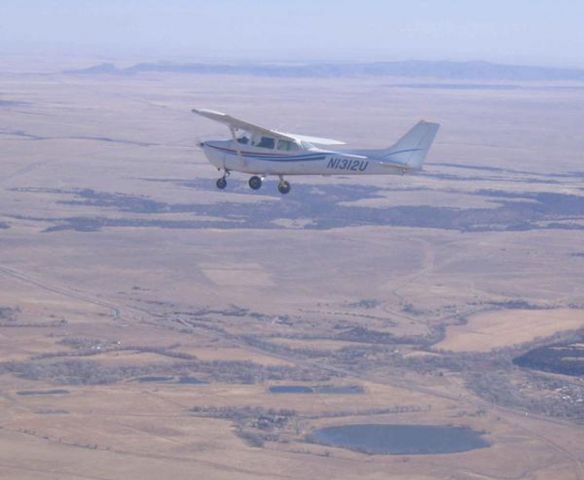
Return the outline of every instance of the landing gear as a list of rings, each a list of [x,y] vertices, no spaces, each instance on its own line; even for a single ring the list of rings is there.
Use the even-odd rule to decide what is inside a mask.
[[[216,181],[216,187],[221,190],[225,189],[227,185],[227,182],[226,177],[229,176],[230,172],[229,170],[225,170],[224,173],[224,175]]]
[[[225,177],[221,177],[216,181],[216,185],[218,189],[222,190],[226,188],[227,184],[226,178]]]
[[[258,190],[262,187],[263,183],[263,178],[259,176],[255,175],[250,178],[248,182],[249,186],[252,190]],[[290,183],[281,176],[279,176],[280,180],[278,184],[278,191],[282,194],[288,194],[291,189]],[[225,170],[223,176],[216,180],[216,187],[220,190],[226,189],[227,184],[227,176],[229,176],[230,172],[229,170]]]
[[[278,191],[282,194],[287,194],[290,192],[291,188],[290,183],[282,179],[281,179],[278,185]]]
[[[257,190],[261,188],[262,184],[262,179],[258,176],[252,176],[249,180],[249,187],[253,190]]]

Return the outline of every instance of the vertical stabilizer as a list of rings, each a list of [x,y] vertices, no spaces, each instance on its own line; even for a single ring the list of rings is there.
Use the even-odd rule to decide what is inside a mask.
[[[428,152],[434,140],[440,125],[436,123],[421,121],[408,131],[398,142],[388,149],[383,151],[382,156],[383,161],[402,164],[411,169],[421,169]]]

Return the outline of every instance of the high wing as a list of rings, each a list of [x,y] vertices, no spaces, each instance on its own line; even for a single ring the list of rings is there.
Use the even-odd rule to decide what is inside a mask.
[[[291,137],[300,142],[306,142],[312,144],[332,146],[337,145],[344,145],[347,143],[345,142],[333,139],[296,134],[290,133],[276,132],[277,134],[284,135]]]
[[[193,113],[197,114],[209,119],[222,123],[232,130],[235,129],[243,130],[262,135],[271,136],[280,139],[289,141],[304,142],[321,145],[344,145],[345,142],[332,139],[317,137],[281,132],[256,125],[220,112],[206,109],[192,109]]]

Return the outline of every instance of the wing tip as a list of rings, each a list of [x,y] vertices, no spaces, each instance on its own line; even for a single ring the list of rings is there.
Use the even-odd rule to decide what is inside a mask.
[[[192,113],[193,113],[205,116],[206,115],[225,116],[227,115],[221,112],[209,109],[201,108],[193,108],[191,109]]]
[[[419,121],[419,124],[428,125],[428,126],[437,127],[437,128],[441,126],[441,124],[436,122],[430,121],[428,121],[423,119]]]

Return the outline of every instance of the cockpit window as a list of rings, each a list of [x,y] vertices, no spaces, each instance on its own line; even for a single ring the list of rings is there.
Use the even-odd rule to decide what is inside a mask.
[[[263,136],[259,138],[259,142],[257,139],[254,143],[254,146],[262,148],[273,149],[274,149],[275,145],[275,139],[273,138]]]
[[[299,147],[295,142],[284,140],[278,140],[277,148],[278,150],[287,151],[295,151],[299,149]]]
[[[243,144],[245,145],[249,143],[249,138],[246,136],[242,136],[238,138],[237,139],[238,143]]]
[[[315,146],[310,143],[303,141],[301,142],[303,149],[309,150],[315,148],[313,147]]]

